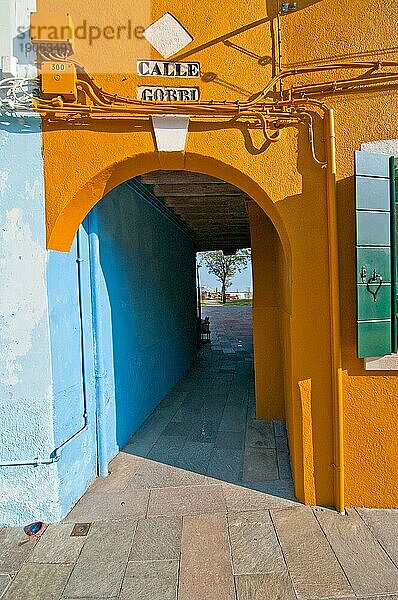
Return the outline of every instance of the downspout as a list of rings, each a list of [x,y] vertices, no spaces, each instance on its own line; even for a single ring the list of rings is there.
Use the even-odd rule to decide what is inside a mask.
[[[95,369],[96,409],[97,437],[97,447],[98,475],[105,478],[108,474],[106,426],[105,420],[106,394],[105,380],[106,376],[104,356],[103,325],[102,318],[100,286],[101,278],[102,274],[100,264],[100,246],[98,232],[98,220],[96,207],[90,212],[89,219],[89,243],[92,305]]]
[[[325,112],[324,122],[325,128],[325,140],[327,160],[327,203],[328,219],[329,271],[330,313],[331,341],[332,374],[333,410],[334,449],[334,476],[335,504],[337,511],[341,514],[345,513],[344,443],[343,418],[343,390],[341,344],[340,306],[339,273],[338,240],[336,184],[336,155],[334,113],[333,109],[327,108]]]

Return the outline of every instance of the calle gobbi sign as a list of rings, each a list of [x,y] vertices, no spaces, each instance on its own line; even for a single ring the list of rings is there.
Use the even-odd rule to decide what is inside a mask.
[[[140,77],[186,78],[200,78],[200,63],[196,62],[176,62],[145,60],[139,60],[137,63],[137,71]],[[198,101],[200,96],[199,87],[170,87],[149,85],[147,86],[142,85],[138,87],[138,99],[150,101],[163,101],[167,102],[176,101]]]

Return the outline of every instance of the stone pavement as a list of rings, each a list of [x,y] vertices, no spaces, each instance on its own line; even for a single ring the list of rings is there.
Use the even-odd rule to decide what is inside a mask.
[[[213,344],[202,349],[190,373],[169,395],[111,464],[109,477],[95,482],[61,524],[49,526],[40,540],[27,540],[20,528],[0,530],[0,597],[7,600],[76,600],[80,599],[147,600],[320,600],[365,598],[375,600],[398,600],[398,510],[351,509],[345,517],[332,510],[302,506],[294,499],[285,430],[282,422],[259,422],[254,419],[253,362],[250,307],[207,307],[211,319]],[[87,537],[70,537],[75,522],[94,522]]]

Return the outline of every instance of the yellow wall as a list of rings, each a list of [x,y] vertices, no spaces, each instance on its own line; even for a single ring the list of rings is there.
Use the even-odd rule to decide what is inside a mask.
[[[275,228],[256,202],[252,202],[248,204],[252,247],[253,282],[253,322],[257,419],[274,419],[281,420],[285,418],[284,374],[285,359],[283,349],[283,313],[282,278],[285,274],[285,270],[279,262],[279,258],[283,251]]]
[[[258,203],[277,230],[283,252],[277,251],[282,280],[281,355],[268,355],[272,365],[284,372],[283,390],[297,497],[308,503],[333,504],[333,436],[329,312],[329,286],[325,170],[312,160],[306,128],[301,125],[284,129],[280,141],[259,150],[262,142],[260,132],[250,132],[242,125],[191,124],[185,154],[160,156],[156,151],[149,122],[139,124],[113,123],[74,126],[45,123],[44,144],[48,239],[49,248],[67,250],[79,223],[88,211],[108,191],[125,179],[159,168],[178,168],[215,175],[240,187]],[[353,153],[365,141],[398,138],[397,123],[398,102],[396,92],[379,89],[322,98],[336,113],[340,271],[344,392],[346,499],[348,505],[398,506],[397,421],[395,402],[398,395],[398,382],[395,373],[367,373],[355,355],[355,299]],[[243,100],[266,85],[275,69],[276,1],[263,2],[187,0],[183,4],[177,0],[136,1],[133,12],[130,0],[115,0],[111,6],[91,0],[38,0],[39,9],[70,12],[75,24],[94,19],[95,24],[121,24],[129,17],[144,28],[168,11],[177,16],[195,39],[177,58],[201,61],[202,72],[209,74],[200,84],[203,100]],[[393,0],[367,2],[365,11],[363,0],[298,0],[299,11],[281,17],[282,61],[284,68],[342,60],[398,60],[397,5]],[[99,84],[108,91],[135,97],[138,81],[135,66],[136,58],[160,58],[144,39],[133,39],[126,43],[100,40],[91,46],[84,40],[76,40],[76,59],[94,74]],[[256,295],[255,320],[257,395],[265,401],[259,408],[259,415],[273,416],[272,406],[279,406],[283,387],[272,383],[275,396],[271,404],[265,388],[271,384],[259,374],[259,362],[266,359],[265,318],[270,306],[263,301],[259,292],[265,280],[260,259],[269,242],[269,227],[265,225],[263,235],[252,208],[250,215],[253,234]],[[316,123],[316,149],[319,156],[324,156],[322,124]],[[294,82],[335,78],[332,75],[298,77]]]

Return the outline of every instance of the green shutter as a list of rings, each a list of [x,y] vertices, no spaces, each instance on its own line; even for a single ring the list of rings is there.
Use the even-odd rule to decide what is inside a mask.
[[[382,356],[396,351],[396,275],[395,210],[394,159],[386,155],[360,151],[355,153],[356,236],[357,290],[357,345],[358,357]]]

